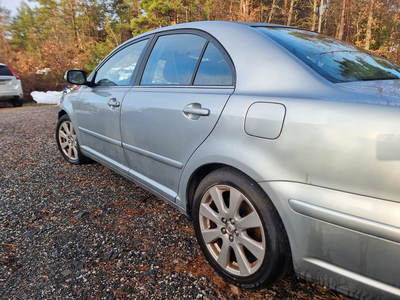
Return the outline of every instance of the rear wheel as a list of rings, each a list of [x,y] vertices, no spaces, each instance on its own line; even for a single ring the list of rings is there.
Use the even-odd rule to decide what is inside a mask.
[[[22,98],[20,99],[14,99],[10,101],[13,106],[16,107],[21,107],[23,105],[24,101]]]
[[[283,224],[272,202],[258,185],[252,179],[232,168],[224,168],[215,171],[206,176],[199,185],[196,191],[193,208],[193,218],[196,235],[200,245],[208,261],[225,280],[244,288],[256,288],[271,284],[275,282],[285,275],[292,265],[289,244]]]
[[[60,151],[63,156],[69,163],[74,164],[78,164],[91,162],[92,160],[88,158],[81,153],[73,124],[68,116],[69,115],[63,115],[59,120],[57,124],[56,131],[56,137],[57,145]]]

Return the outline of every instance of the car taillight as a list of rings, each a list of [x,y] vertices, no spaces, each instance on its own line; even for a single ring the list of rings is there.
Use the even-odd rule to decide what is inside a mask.
[[[20,79],[19,75],[18,75],[12,71],[9,67],[7,67],[16,78],[16,79],[20,80]]]

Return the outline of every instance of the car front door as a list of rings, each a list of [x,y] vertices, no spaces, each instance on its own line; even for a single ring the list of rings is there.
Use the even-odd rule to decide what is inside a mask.
[[[95,71],[94,86],[84,86],[81,91],[79,99],[75,104],[75,110],[77,117],[78,126],[81,138],[81,148],[84,152],[88,152],[98,160],[104,164],[122,173],[127,174],[128,167],[122,147],[120,128],[120,114],[121,104],[125,95],[131,88],[136,66],[143,51],[149,39],[145,39],[120,49],[115,53],[110,55],[104,63]]]
[[[130,167],[129,174],[133,179],[140,182],[153,191],[173,201],[176,197],[179,179],[183,168],[191,155],[210,133],[214,127],[229,97],[234,91],[234,70],[229,58],[215,40],[211,41],[205,34],[189,32],[180,32],[172,34],[165,34],[158,37],[144,67],[142,77],[137,79],[135,86],[127,93],[123,103],[121,117],[121,130],[123,145]]]

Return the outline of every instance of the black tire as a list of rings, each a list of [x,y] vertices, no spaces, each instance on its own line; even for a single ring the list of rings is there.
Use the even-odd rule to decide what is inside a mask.
[[[10,101],[13,106],[16,107],[22,107],[22,106],[24,102],[24,100],[22,99],[14,99]]]
[[[244,174],[232,168],[226,167],[215,171],[206,176],[196,189],[193,206],[193,217],[195,232],[201,248],[207,260],[220,276],[229,282],[243,288],[260,288],[272,284],[283,277],[292,267],[292,259],[287,235],[281,219],[274,205],[258,184]],[[245,218],[251,214],[251,218]]]
[[[56,128],[56,140],[58,148],[63,156],[69,163],[74,164],[80,164],[93,162],[91,159],[82,154],[80,150],[79,145],[74,128],[73,124],[67,114],[59,118]]]

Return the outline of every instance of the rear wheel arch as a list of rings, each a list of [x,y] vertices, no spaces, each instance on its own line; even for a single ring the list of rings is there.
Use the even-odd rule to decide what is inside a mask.
[[[191,175],[187,185],[186,193],[187,197],[187,205],[186,210],[189,216],[192,217],[192,207],[194,199],[194,195],[197,188],[199,184],[207,175],[216,170],[224,167],[228,167],[228,165],[217,163],[210,163],[212,164],[208,164],[201,166],[194,171],[192,175]]]
[[[244,172],[239,169],[226,164],[220,163],[212,163],[201,166],[194,171],[190,177],[188,182],[186,191],[187,205],[186,209],[190,217],[192,217],[192,209],[194,198],[195,192],[198,186],[203,179],[209,174],[218,169],[225,168],[229,168],[235,171],[235,172],[239,172],[253,181],[259,186],[255,180],[250,176]],[[269,197],[262,189],[263,188],[259,187],[266,196]]]
[[[249,176],[237,169],[226,165],[209,165],[205,168],[201,168],[193,175],[191,184],[196,190],[193,198],[189,202],[192,210],[191,214],[194,224],[196,235],[200,245],[208,261],[225,280],[244,288],[259,288],[273,283],[284,276],[293,267],[290,246],[285,227],[275,206],[260,185]],[[236,254],[241,251],[243,237],[247,240],[252,240],[251,244],[263,243],[256,258],[250,253],[257,253],[256,248],[247,248],[243,253],[249,264],[253,264],[249,274],[243,273],[238,260],[231,254],[234,248]],[[220,210],[222,206],[216,205],[215,196],[222,197],[217,190],[224,193],[233,193],[232,208],[240,209],[240,215],[235,213],[225,219],[224,215],[235,211],[230,209],[230,202],[225,203],[229,211]],[[245,205],[236,206],[233,201],[239,193],[241,201]],[[257,227],[253,221],[248,224],[249,219],[241,223],[251,212],[252,220],[258,220]],[[226,253],[230,246],[236,243],[236,234],[239,243]],[[230,263],[221,263],[220,257],[224,262],[227,257]],[[245,224],[249,225],[247,229],[239,227]],[[247,212],[242,215],[242,211],[245,207]],[[239,226],[233,234],[234,226]],[[249,249],[254,249],[250,252],[245,252]],[[217,202],[222,203],[220,197]],[[238,263],[241,271],[237,269]],[[229,234],[229,241],[226,239]]]

